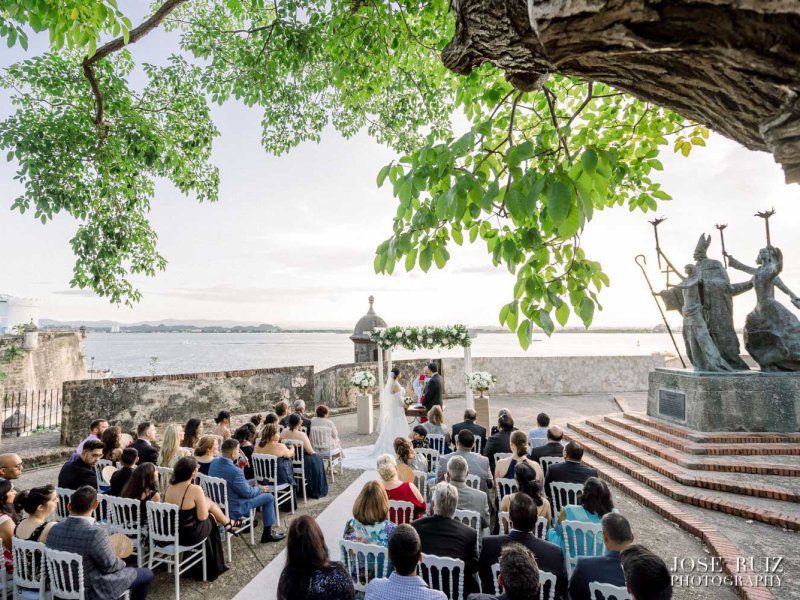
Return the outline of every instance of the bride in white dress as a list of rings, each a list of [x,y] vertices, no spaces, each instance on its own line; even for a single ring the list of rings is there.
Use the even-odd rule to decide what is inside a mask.
[[[381,393],[378,429],[379,435],[374,445],[358,447],[348,449],[344,462],[345,468],[376,469],[376,458],[382,454],[395,455],[394,448],[394,440],[398,437],[408,438],[410,430],[405,413],[404,399],[406,391],[399,382],[400,370],[395,366],[390,372],[389,381]]]

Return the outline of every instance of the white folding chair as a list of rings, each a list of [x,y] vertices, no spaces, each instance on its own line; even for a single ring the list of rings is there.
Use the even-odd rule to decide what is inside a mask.
[[[535,448],[546,445],[548,441],[546,437],[533,437],[535,438],[531,438],[531,442],[529,445],[530,448]]]
[[[557,577],[555,574],[545,571],[539,570],[539,577],[540,584],[539,595],[540,600],[554,600],[556,591]]]
[[[407,501],[389,500],[389,520],[397,525],[406,524],[410,524],[414,519],[414,504]]]
[[[504,496],[518,492],[518,485],[515,479],[507,478],[495,478],[498,507]]]
[[[479,476],[475,475],[467,475],[465,482],[468,487],[478,490],[480,490],[480,483],[481,481]]]
[[[423,553],[419,568],[419,574],[431,589],[439,590],[445,592],[450,600],[462,600],[464,589],[464,576],[465,562],[459,559],[437,556]]]
[[[429,500],[428,495],[428,483],[427,474],[421,471],[413,470],[414,478],[414,482],[419,491],[423,498],[427,501]]]
[[[433,473],[434,475],[437,471],[440,454],[437,450],[430,448],[422,448],[418,449],[414,449],[416,454],[425,456],[428,463],[428,473]]]
[[[173,469],[168,467],[156,466],[158,477],[158,488],[161,499],[164,497],[166,489],[168,486],[173,473]]]
[[[557,464],[565,462],[565,459],[563,457],[553,456],[544,456],[539,459],[540,467],[541,465],[543,473],[545,476],[550,465]]]
[[[555,522],[563,507],[567,505],[579,505],[578,498],[584,487],[583,483],[569,483],[554,481],[550,481],[550,487],[552,515]]]
[[[46,569],[44,557],[45,547],[42,543],[12,537],[12,551],[14,564],[13,583],[13,598],[21,598],[25,600],[46,600]],[[5,598],[5,590],[2,597]]]
[[[584,557],[602,556],[605,549],[602,534],[602,524],[567,520],[561,523],[565,548],[564,554],[568,577],[571,576],[579,558]]]
[[[508,452],[510,453],[495,453],[494,456],[494,461],[495,467],[499,461],[505,458],[513,456],[512,455],[512,453]]]
[[[229,518],[233,518],[229,511],[227,483],[225,479],[198,474],[199,484],[205,495],[213,501]],[[229,562],[232,562],[232,552],[231,539],[234,533],[238,533],[249,529],[250,544],[255,545],[254,533],[255,525],[255,510],[251,509],[248,516],[239,518],[241,525],[230,530],[226,530],[226,542]]]
[[[98,505],[95,509],[93,515],[97,524],[105,528],[109,533],[113,533],[112,528],[111,512],[109,507],[109,503],[112,497],[104,494],[98,494],[97,499]]]
[[[314,449],[323,459],[323,461],[327,461],[331,476],[331,481],[335,482],[334,469],[334,465],[338,463],[340,472],[340,476],[343,472],[343,462],[341,449],[335,449],[334,447],[331,429],[326,427],[314,427],[311,432],[310,440]]]
[[[116,533],[122,533],[131,538],[138,567],[143,567],[147,556],[147,537],[142,525],[140,500],[116,497],[108,497],[108,508],[111,524],[111,529]]]
[[[4,567],[0,571],[0,600],[7,600],[9,587],[11,587],[11,584],[8,580],[8,575]]]
[[[440,455],[444,454],[445,448],[445,443],[446,439],[444,434],[435,434],[431,433],[427,435],[427,440],[430,448],[436,450]]]
[[[510,516],[508,511],[498,512],[498,520],[499,530],[501,534],[507,534],[510,530]]]
[[[295,511],[292,485],[287,483],[278,484],[278,473],[277,464],[278,458],[274,455],[258,453],[252,455],[252,464],[257,483],[263,483],[269,486],[271,492],[275,499],[275,509],[277,526],[280,526],[280,515],[279,504],[283,502],[288,498],[291,506],[291,511],[293,515]]]
[[[85,593],[83,563],[83,558],[79,554],[45,548],[45,560],[51,588],[51,596],[60,600],[85,600]],[[120,598],[130,598],[127,590]]]
[[[172,569],[174,575],[175,595],[176,600],[180,600],[180,575],[198,563],[202,563],[203,581],[207,579],[205,540],[191,546],[183,546],[179,544],[178,506],[173,504],[148,501],[146,505],[150,548],[148,566],[151,570],[156,566],[163,564]]]
[[[71,489],[57,487],[56,491],[58,498],[58,503],[56,509],[56,516],[57,520],[63,520],[69,515],[68,506],[71,496],[76,491]]]
[[[464,510],[456,509],[454,513],[453,518],[474,529],[477,534],[477,541],[476,545],[479,554],[480,552],[482,527],[481,516],[479,512],[470,510]]]
[[[365,592],[367,584],[373,579],[389,577],[389,561],[387,547],[345,540],[340,540],[341,559],[345,569],[353,576],[354,587],[357,592]]]
[[[482,452],[483,439],[477,436],[475,436],[473,449],[472,451],[478,454],[481,454]]]
[[[632,600],[632,597],[625,587],[619,587],[606,583],[594,582],[590,582],[589,585],[590,596],[592,600]]]
[[[535,525],[533,533],[537,538],[542,539],[546,539],[546,535],[549,523],[547,517],[539,516]]]
[[[499,563],[495,563],[491,565],[491,570],[493,579],[495,594],[496,596],[500,596],[502,594],[502,590],[499,581],[500,567]]]
[[[294,448],[293,471],[295,480],[302,489],[304,502],[307,503],[306,477],[305,470],[305,455],[303,442],[298,440],[291,440],[287,439],[281,441],[290,448]]]
[[[96,478],[97,489],[98,493],[104,493],[109,489],[110,485],[109,483],[106,483],[102,475],[102,466],[98,463],[94,467],[95,474]]]
[[[105,467],[110,466],[116,468],[116,465],[114,461],[107,459],[99,459],[96,465],[96,472],[98,476],[98,492],[102,493],[99,486],[100,486],[101,482],[105,489],[102,491],[106,491],[110,486],[110,481],[107,481],[103,476],[102,471]]]

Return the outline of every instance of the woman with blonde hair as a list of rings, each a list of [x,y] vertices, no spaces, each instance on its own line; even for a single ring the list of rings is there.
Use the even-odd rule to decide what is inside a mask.
[[[162,444],[157,461],[157,466],[172,468],[179,459],[191,455],[189,450],[181,447],[180,444],[182,440],[182,429],[180,425],[174,424],[170,424],[165,431]]]
[[[527,435],[522,431],[518,430],[511,433],[510,440],[511,456],[498,461],[495,468],[495,477],[511,479],[515,477],[515,467],[519,464],[528,464],[536,474],[536,478],[539,483],[543,485],[544,481],[543,470],[537,461],[531,460],[528,456],[528,446]]]
[[[441,406],[435,405],[427,412],[427,422],[422,425],[427,431],[428,435],[433,434],[444,435],[445,445],[443,454],[449,454],[451,451],[451,435],[448,427],[444,422],[444,414]],[[429,444],[432,442],[428,439]]]
[[[281,443],[276,421],[265,425],[257,445],[254,450],[253,454],[268,454],[277,457],[278,485],[286,483],[295,486],[292,460],[294,457],[294,448]]]
[[[352,511],[353,517],[347,521],[344,530],[343,539],[351,541],[387,546],[389,537],[397,526],[389,520],[389,499],[385,490],[378,481],[370,481],[362,489],[354,503]]]
[[[411,502],[414,506],[414,519],[420,518],[425,513],[427,506],[418,489],[414,483],[402,481],[398,478],[397,463],[394,457],[388,454],[385,454],[378,457],[377,462],[377,470],[381,478],[380,483],[390,500]]]

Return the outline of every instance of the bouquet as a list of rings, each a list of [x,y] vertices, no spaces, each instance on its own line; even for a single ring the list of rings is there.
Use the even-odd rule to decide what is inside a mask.
[[[375,385],[376,385],[376,380],[374,375],[368,371],[357,371],[352,377],[350,382],[352,387],[358,388],[364,390]]]
[[[465,377],[465,382],[470,389],[481,392],[487,391],[496,381],[495,376],[487,372],[473,372],[467,374]]]

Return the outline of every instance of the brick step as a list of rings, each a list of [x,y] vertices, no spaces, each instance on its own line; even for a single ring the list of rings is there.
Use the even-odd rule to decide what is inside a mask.
[[[741,455],[800,455],[800,443],[752,443],[730,444],[708,443],[701,444],[689,441],[684,438],[661,431],[653,427],[638,424],[624,417],[606,416],[606,421],[616,426],[643,437],[666,445],[686,453],[696,455],[732,456]]]
[[[653,428],[672,435],[685,438],[696,443],[743,443],[747,444],[758,443],[800,443],[800,433],[765,433],[743,432],[700,432],[678,425],[669,423],[649,416],[643,413],[631,412],[624,412],[624,418]]]
[[[603,446],[572,428],[570,423],[569,430],[564,433],[565,437],[575,440],[585,445],[587,451],[613,467],[634,478],[667,497],[684,503],[737,516],[746,519],[774,525],[795,531],[800,531],[800,516],[796,510],[786,513],[756,507],[716,495],[706,495],[688,486],[684,486],[661,474],[650,471],[637,463],[613,451],[604,450]]]
[[[725,492],[742,495],[799,503],[800,499],[800,492],[777,486],[723,479],[715,477],[696,475],[690,471],[678,468],[670,461],[648,454],[643,454],[639,447],[611,435],[606,434],[594,429],[595,419],[589,419],[584,424],[570,423],[569,427],[575,431],[608,449],[636,462],[683,485],[705,489]]]
[[[679,505],[608,464],[591,456],[584,456],[584,463],[596,469],[600,477],[646,507],[700,539],[709,549],[712,554],[719,558],[726,573],[733,577],[740,575],[735,580],[734,590],[745,600],[773,600],[774,596],[769,588],[756,585],[747,577],[749,573],[745,556],[734,543],[714,526],[699,518],[684,511]],[[588,448],[592,442],[579,439]]]

